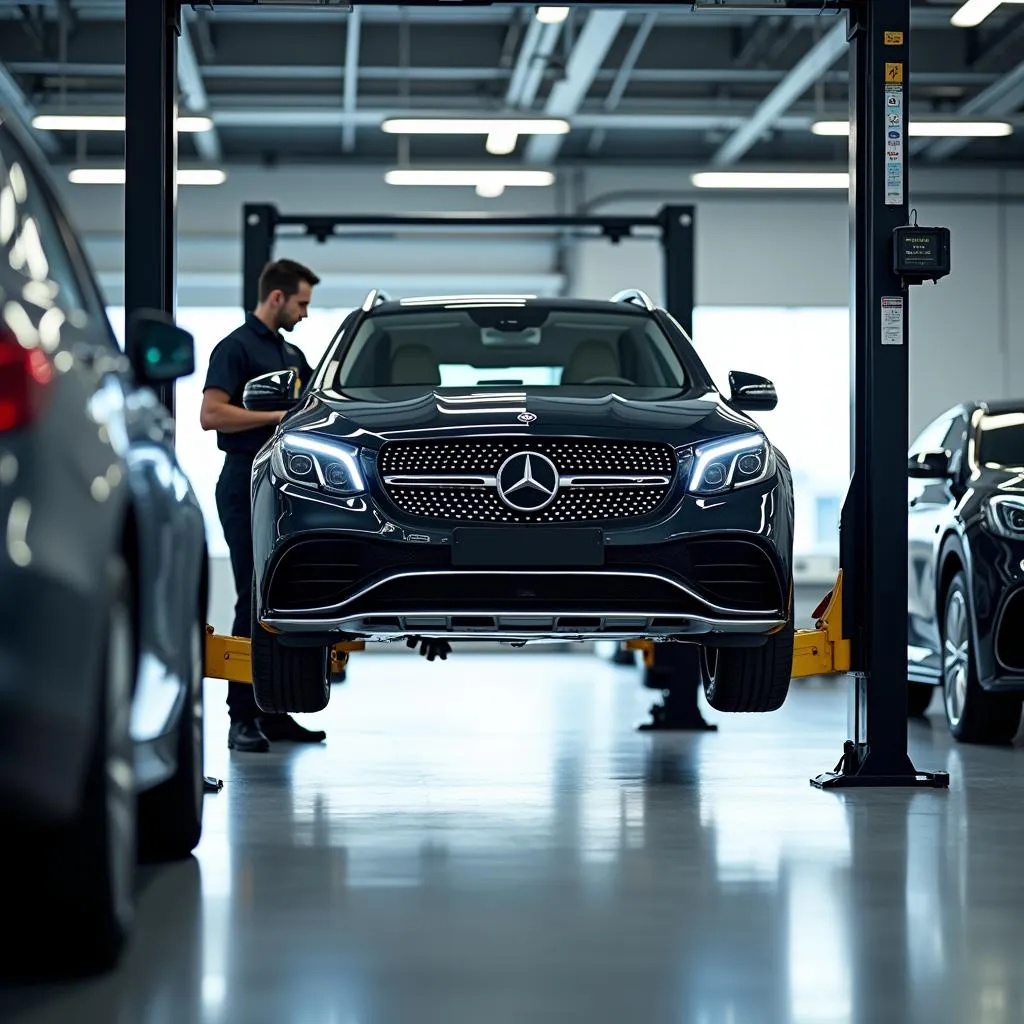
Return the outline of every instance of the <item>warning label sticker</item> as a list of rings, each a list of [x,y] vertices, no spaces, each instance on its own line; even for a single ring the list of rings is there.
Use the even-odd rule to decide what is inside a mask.
[[[902,296],[882,296],[881,301],[881,345],[903,345],[904,327],[904,300]]]
[[[889,84],[897,84],[903,82],[903,63],[886,63],[885,68],[885,81]]]
[[[904,34],[902,31],[886,31],[884,34],[884,45],[889,46],[898,46],[903,44]]]
[[[904,201],[904,134],[903,87],[899,85],[885,85],[885,115],[886,119],[885,140],[885,168],[884,175],[885,205],[902,205]]]

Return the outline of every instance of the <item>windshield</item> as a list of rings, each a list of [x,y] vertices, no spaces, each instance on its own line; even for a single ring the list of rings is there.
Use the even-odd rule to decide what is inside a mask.
[[[980,421],[978,437],[978,462],[983,465],[999,467],[1024,467],[1024,412],[984,416]]]
[[[364,320],[350,344],[341,346],[328,358],[320,386],[329,390],[393,387],[581,386],[598,388],[613,385],[652,388],[685,388],[687,376],[677,354],[653,317],[615,311],[564,309],[522,305],[409,309],[373,315]]]

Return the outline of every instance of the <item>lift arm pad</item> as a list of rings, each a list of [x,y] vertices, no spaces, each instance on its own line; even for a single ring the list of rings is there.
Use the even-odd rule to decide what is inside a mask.
[[[233,682],[252,684],[250,640],[246,638],[217,634],[212,626],[208,625],[207,630],[205,654],[205,677],[223,679]],[[339,643],[331,648],[331,662],[329,670],[333,675],[345,667],[350,652],[363,650],[365,646],[362,641]]]

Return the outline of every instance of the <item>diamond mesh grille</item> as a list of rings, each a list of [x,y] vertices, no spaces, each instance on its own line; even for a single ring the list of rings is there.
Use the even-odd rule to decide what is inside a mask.
[[[500,439],[491,441],[401,442],[388,444],[381,452],[378,465],[382,476],[427,474],[434,475],[494,474],[509,455],[525,449],[549,456],[563,475],[660,475],[671,477],[677,464],[672,447],[654,442],[600,442],[565,439]],[[389,496],[405,513],[423,518],[500,523],[573,523],[634,518],[651,514],[665,501],[671,485],[630,488],[574,486],[560,490],[552,504],[536,513],[521,512],[506,507],[493,487],[442,487],[384,486]]]

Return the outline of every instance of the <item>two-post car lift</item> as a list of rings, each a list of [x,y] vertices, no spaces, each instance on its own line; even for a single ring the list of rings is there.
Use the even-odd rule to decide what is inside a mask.
[[[904,504],[909,375],[907,279],[898,273],[893,259],[894,233],[908,223],[908,181],[906,153],[910,39],[910,0],[693,0],[693,6],[848,18],[850,76],[851,321],[854,356],[853,474],[841,517],[841,576],[823,607],[816,629],[796,633],[793,676],[849,672],[851,691],[849,733],[838,768],[810,780],[822,788],[864,786],[948,786],[948,774],[916,770],[908,753],[905,609],[907,601],[907,529]],[[149,0],[126,5],[126,185],[125,300],[127,311],[153,307],[174,314],[176,50],[182,0]],[[211,633],[207,645],[207,675],[244,681],[250,679],[247,641]],[[689,328],[693,292],[670,274],[667,306]],[[661,0],[616,0],[615,6],[678,6]],[[215,6],[272,5],[273,0],[216,0]],[[339,645],[333,657],[339,665],[355,645]],[[409,6],[434,5],[447,0],[407,0]],[[161,395],[173,412],[173,390]]]

